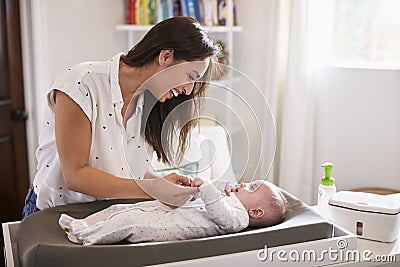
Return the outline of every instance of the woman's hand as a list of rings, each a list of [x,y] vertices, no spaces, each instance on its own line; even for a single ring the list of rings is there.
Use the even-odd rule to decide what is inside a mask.
[[[163,177],[163,178],[172,183],[175,184],[183,186],[191,186],[193,181],[192,180],[190,177],[182,175],[180,175],[174,172],[175,173],[172,173]]]
[[[198,194],[199,191],[197,187],[192,187],[190,186],[192,182],[190,178],[186,176],[179,175],[174,173],[168,175],[163,178],[151,178],[147,179],[135,180],[136,182],[141,188],[146,193],[153,198],[157,199],[167,205],[177,207],[181,206]],[[144,177],[156,177],[149,174]]]

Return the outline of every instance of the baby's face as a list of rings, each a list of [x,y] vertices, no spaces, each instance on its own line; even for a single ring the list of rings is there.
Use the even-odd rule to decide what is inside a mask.
[[[267,195],[270,194],[270,190],[268,190],[268,188],[266,184],[261,181],[253,181],[255,182],[246,183],[242,183],[236,187],[232,188],[231,192],[234,192],[238,199],[239,199],[246,209],[248,209],[252,208],[262,201],[265,201]]]

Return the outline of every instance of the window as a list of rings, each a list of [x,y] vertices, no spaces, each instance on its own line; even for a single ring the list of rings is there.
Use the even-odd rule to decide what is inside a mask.
[[[381,68],[390,67],[400,68],[400,0],[332,0],[328,1],[322,1],[324,5],[316,2],[312,2],[313,9],[310,9],[310,15],[319,20],[312,23],[319,23],[319,33],[313,33],[326,38],[315,38],[314,40],[320,40],[318,45],[320,52],[324,54],[324,60],[337,65],[348,65],[362,67],[363,65]]]

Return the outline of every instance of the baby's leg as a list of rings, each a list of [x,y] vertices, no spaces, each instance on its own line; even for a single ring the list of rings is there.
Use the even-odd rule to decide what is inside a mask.
[[[87,224],[82,220],[75,219],[72,217],[66,214],[62,214],[59,220],[59,224],[63,230],[64,230],[67,235],[69,240],[75,243],[81,244],[82,243],[77,237],[77,233],[78,233],[87,227]]]
[[[84,219],[81,220],[83,220],[89,225],[93,225],[99,222],[105,221],[111,215],[133,207],[134,204],[116,204],[92,214]]]
[[[139,210],[135,209],[131,209],[124,211],[119,211],[114,214],[112,214],[105,220],[89,226],[82,230],[77,237],[83,245],[104,244],[110,244],[119,242],[126,239],[131,236],[136,234],[135,228],[137,223],[141,222],[141,218],[143,218],[143,212]]]
[[[60,215],[59,224],[63,229],[66,233],[71,241],[75,243],[82,243],[80,236],[83,231],[87,230],[89,226],[94,226],[97,224],[107,220],[111,215],[122,211],[132,206],[134,204],[120,204],[116,205],[113,205],[105,209],[95,213],[83,219],[76,219],[68,215],[64,214]]]

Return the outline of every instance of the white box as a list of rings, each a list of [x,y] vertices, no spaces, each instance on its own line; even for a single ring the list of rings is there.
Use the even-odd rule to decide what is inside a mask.
[[[392,242],[399,236],[400,222],[400,194],[382,195],[360,192],[341,191],[335,194],[329,201],[329,218],[330,220],[355,234],[359,237],[362,238],[386,242]]]

